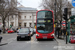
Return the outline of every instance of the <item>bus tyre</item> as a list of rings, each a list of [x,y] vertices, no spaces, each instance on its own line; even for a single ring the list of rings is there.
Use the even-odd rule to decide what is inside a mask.
[[[37,39],[38,42],[40,39]]]
[[[51,40],[54,41],[54,39]]]

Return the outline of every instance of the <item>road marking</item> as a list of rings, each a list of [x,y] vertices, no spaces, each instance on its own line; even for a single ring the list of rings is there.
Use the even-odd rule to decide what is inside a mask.
[[[32,36],[31,38],[31,42],[34,42],[34,40]]]
[[[33,39],[35,38],[31,37],[31,41],[25,42],[28,43],[35,44],[33,43],[37,44],[38,42]]]
[[[26,42],[29,43],[30,43],[30,41]]]

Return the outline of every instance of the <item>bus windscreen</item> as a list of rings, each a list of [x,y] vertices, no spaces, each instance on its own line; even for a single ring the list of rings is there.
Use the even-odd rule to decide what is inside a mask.
[[[52,18],[52,12],[50,11],[39,11],[37,15],[37,18]]]

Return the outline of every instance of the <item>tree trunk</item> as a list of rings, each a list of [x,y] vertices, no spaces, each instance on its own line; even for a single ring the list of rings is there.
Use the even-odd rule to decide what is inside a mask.
[[[5,20],[3,20],[3,33],[5,33]]]
[[[9,28],[9,15],[8,17],[8,30]]]

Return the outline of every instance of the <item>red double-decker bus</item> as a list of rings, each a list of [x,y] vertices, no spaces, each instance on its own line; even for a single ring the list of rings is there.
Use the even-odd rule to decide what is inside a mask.
[[[54,39],[54,20],[53,11],[51,10],[40,10],[36,12],[36,38],[37,40],[42,39]]]

